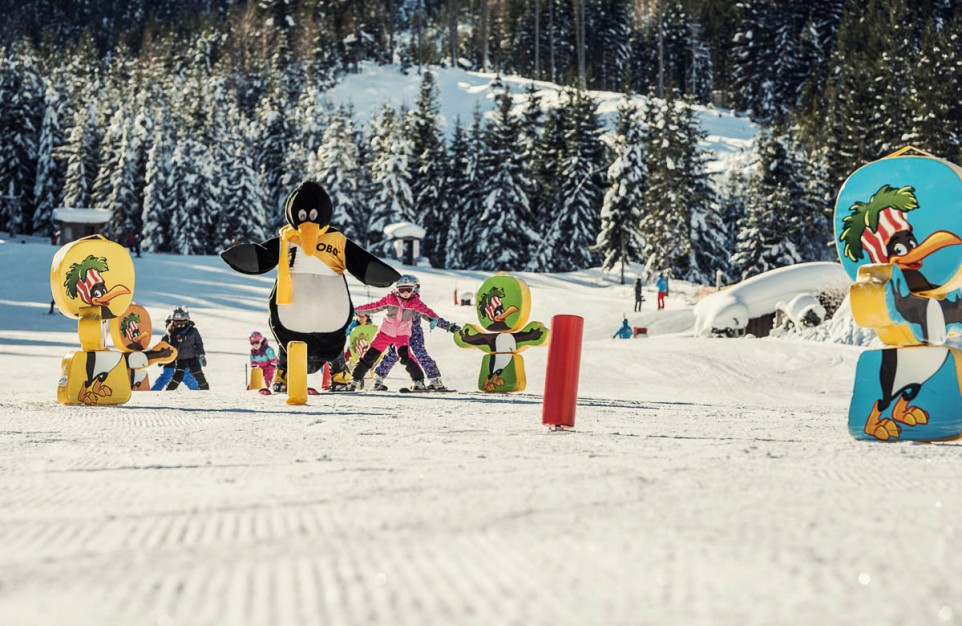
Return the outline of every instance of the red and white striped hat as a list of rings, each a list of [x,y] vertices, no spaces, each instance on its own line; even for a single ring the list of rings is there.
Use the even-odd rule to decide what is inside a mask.
[[[485,311],[489,319],[494,320],[495,318],[495,312],[497,308],[501,306],[501,300],[496,296],[491,299],[489,304],[485,307]]]
[[[874,233],[867,226],[861,235],[861,242],[864,250],[868,252],[869,256],[874,263],[886,263],[890,260],[887,245],[894,233],[901,231],[911,231],[912,227],[906,219],[903,211],[891,208],[880,210],[878,228]]]
[[[77,283],[77,289],[81,299],[85,303],[89,305],[93,305],[91,293],[92,288],[96,285],[104,282],[101,274],[98,270],[91,268],[87,272],[83,280],[79,280]]]

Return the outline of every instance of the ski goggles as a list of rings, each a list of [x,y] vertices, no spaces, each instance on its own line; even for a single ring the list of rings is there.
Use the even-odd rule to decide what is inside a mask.
[[[400,294],[410,294],[414,292],[414,287],[404,286],[402,287],[398,287],[396,291]]]

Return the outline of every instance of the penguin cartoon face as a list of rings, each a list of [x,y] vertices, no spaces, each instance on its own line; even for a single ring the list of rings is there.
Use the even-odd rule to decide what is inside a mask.
[[[301,247],[308,256],[314,255],[318,237],[328,230],[333,211],[330,197],[316,181],[309,180],[301,183],[288,197],[285,204],[285,214],[288,224],[298,232]]]

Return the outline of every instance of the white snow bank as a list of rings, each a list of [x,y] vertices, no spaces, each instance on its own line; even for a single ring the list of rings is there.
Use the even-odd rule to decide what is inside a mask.
[[[705,297],[694,308],[695,320],[695,336],[711,336],[712,331],[743,330],[751,319],[775,312],[778,304],[804,293],[814,294],[848,285],[851,281],[839,263],[823,262],[798,264],[769,271]]]

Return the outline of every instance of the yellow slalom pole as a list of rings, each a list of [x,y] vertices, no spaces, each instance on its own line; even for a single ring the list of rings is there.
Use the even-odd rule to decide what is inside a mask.
[[[288,360],[287,379],[286,377],[288,398],[286,402],[290,405],[306,405],[308,396],[307,385],[307,356],[306,343],[301,341],[290,341],[288,345],[287,354]]]

